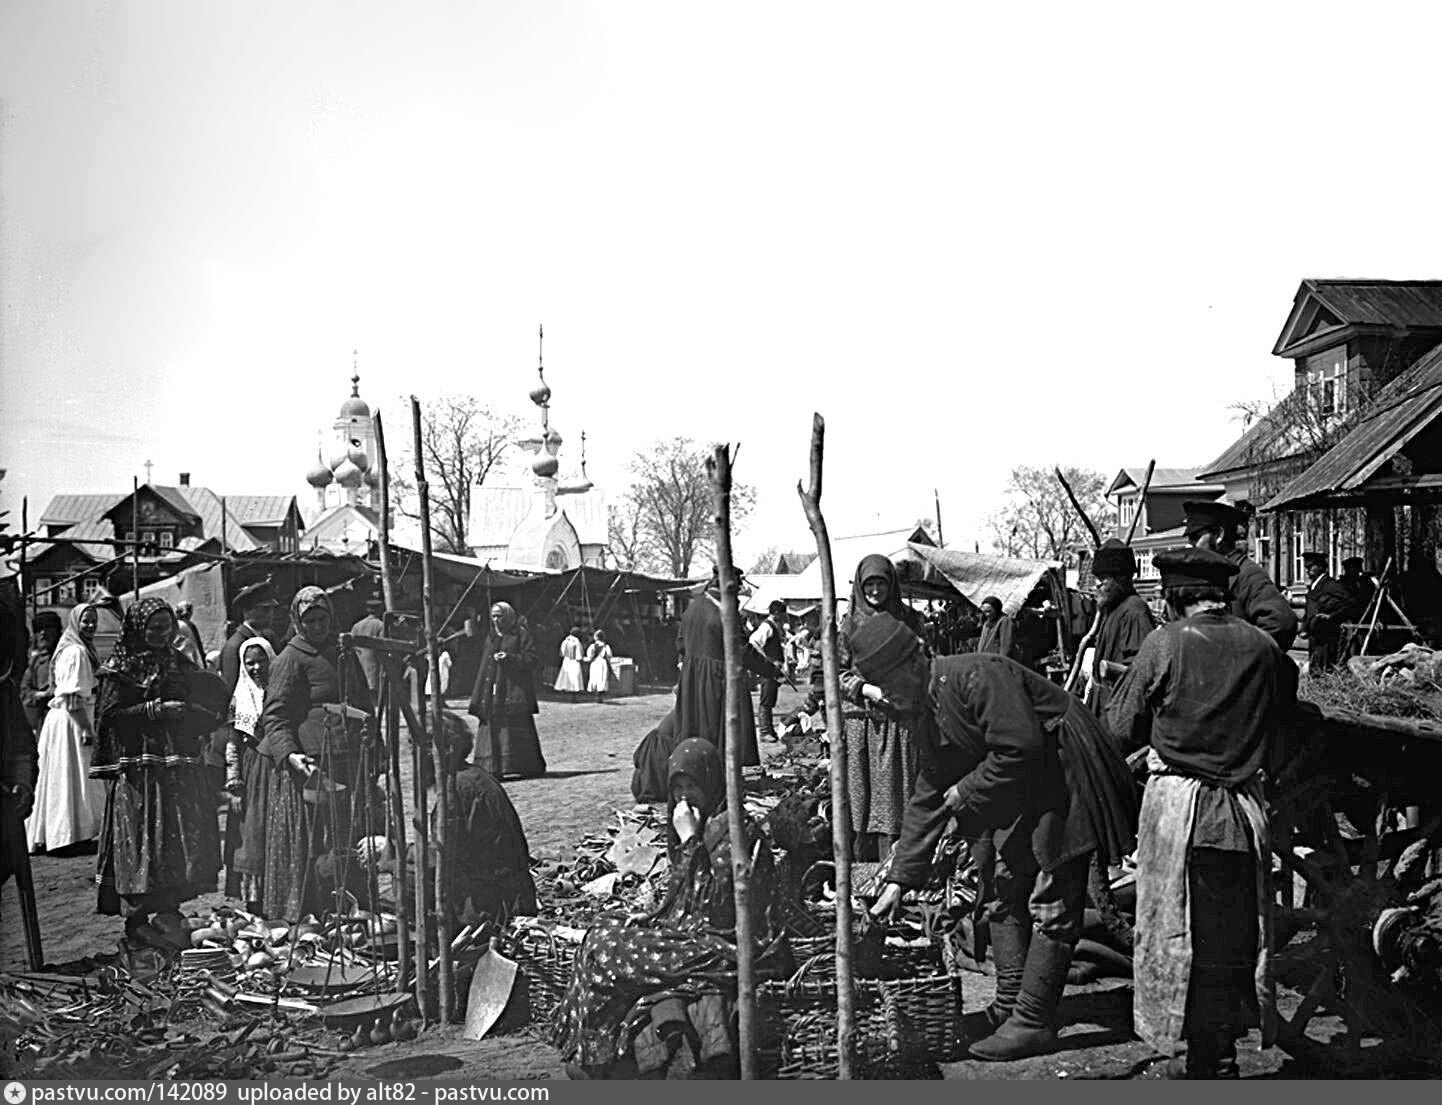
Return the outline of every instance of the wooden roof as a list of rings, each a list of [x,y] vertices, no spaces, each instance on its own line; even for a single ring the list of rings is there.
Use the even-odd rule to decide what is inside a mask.
[[[1409,329],[1442,329],[1442,280],[1405,281],[1334,279],[1305,279],[1299,286],[1292,309],[1274,346],[1273,354],[1288,357],[1302,344],[1324,344],[1328,335],[1340,336],[1344,330],[1354,327],[1401,327]]]
[[[1153,473],[1149,491],[1174,491],[1181,490],[1200,493],[1221,492],[1224,487],[1200,482],[1202,468],[1167,468],[1157,467]],[[1123,490],[1133,487],[1140,489],[1146,478],[1146,467],[1128,467],[1121,470],[1106,491],[1106,496],[1110,497]]]
[[[1339,499],[1357,495],[1387,462],[1442,415],[1442,345],[1438,346],[1385,388],[1364,417],[1338,443],[1264,505],[1261,510],[1295,509],[1311,505],[1339,505]]]

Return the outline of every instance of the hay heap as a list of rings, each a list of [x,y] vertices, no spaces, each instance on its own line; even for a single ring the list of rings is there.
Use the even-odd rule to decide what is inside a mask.
[[[1325,673],[1308,673],[1300,682],[1299,697],[1319,706],[1384,717],[1442,721],[1442,654],[1416,645],[1409,645],[1398,652],[1381,657],[1352,657],[1345,668]]]

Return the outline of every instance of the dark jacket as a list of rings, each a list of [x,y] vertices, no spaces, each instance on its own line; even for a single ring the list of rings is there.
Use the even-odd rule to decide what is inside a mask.
[[[993,654],[971,653],[939,658],[930,664],[929,710],[922,711],[916,729],[922,767],[903,824],[890,878],[904,886],[917,887],[926,884],[932,855],[949,818],[955,818],[958,834],[973,839],[991,836],[999,853],[1028,845],[1038,867],[1047,871],[1095,850],[1098,842],[1086,800],[1079,800],[1072,790],[1088,785],[1080,772],[1071,780],[1063,765],[1058,733],[1077,701],[1059,686],[1011,659]]]
[[[1295,704],[1296,668],[1267,634],[1229,613],[1204,613],[1168,623],[1148,637],[1110,703],[1105,720],[1123,749],[1151,744],[1165,762],[1177,770],[1210,783],[1234,787],[1265,767],[1270,738]]]
[[[518,714],[537,714],[539,710],[535,687],[536,649],[531,632],[518,624],[499,637],[493,631],[487,638],[481,664],[476,677],[469,705],[469,713],[482,721]],[[494,657],[497,651],[505,652],[505,659],[498,663]]]
[[[1232,613],[1268,633],[1284,653],[1290,648],[1297,634],[1297,619],[1289,602],[1261,566],[1247,557],[1241,549],[1234,549],[1226,557],[1240,567],[1232,586],[1233,596]]]
[[[26,718],[37,735],[40,731],[51,697],[51,665],[53,654],[37,648],[32,650],[20,682],[20,699]]]
[[[1107,663],[1129,666],[1146,637],[1156,626],[1146,602],[1134,593],[1129,595],[1114,608],[1105,613],[1095,643],[1094,696],[1089,705],[1100,715],[1104,710],[1112,691],[1119,683],[1123,673],[1109,673],[1103,665]]]
[[[318,647],[300,634],[291,639],[272,666],[264,698],[263,719],[265,734],[259,750],[277,764],[282,764],[287,756],[300,752],[319,758],[325,731],[323,704],[340,702],[339,650],[334,638]],[[370,709],[369,693],[359,666],[352,655],[346,677],[346,695],[350,705],[363,709]],[[352,726],[344,748],[331,747],[330,752],[338,757],[348,755],[359,738],[358,727]]]
[[[1329,575],[1323,575],[1311,583],[1306,593],[1306,602],[1303,623],[1303,628],[1310,642],[1317,643],[1329,643],[1337,641],[1341,635],[1343,622],[1350,616],[1354,601],[1352,595],[1342,583]]]

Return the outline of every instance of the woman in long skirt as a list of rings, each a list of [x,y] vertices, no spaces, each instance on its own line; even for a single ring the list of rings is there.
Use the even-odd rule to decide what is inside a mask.
[[[231,732],[226,745],[227,778],[226,789],[232,795],[225,842],[226,895],[244,901],[252,913],[261,909],[265,855],[265,822],[271,778],[271,761],[258,751],[264,731],[261,723],[265,690],[275,655],[265,637],[254,637],[244,642],[239,649],[240,670],[231,708]]]
[[[88,777],[95,738],[93,712],[98,661],[93,643],[98,618],[93,606],[83,604],[73,609],[51,660],[51,698],[38,734],[38,772],[33,811],[26,823],[30,851],[57,850],[96,839],[104,806],[104,785]]]
[[[182,946],[185,936],[179,910],[181,902],[216,890],[220,863],[218,821],[202,755],[213,722],[203,728],[186,724],[186,708],[194,666],[173,647],[178,621],[166,601],[154,597],[137,600],[125,613],[117,646],[99,672],[97,743],[91,776],[106,781],[107,793],[97,866],[98,913],[117,915],[127,911],[126,932],[131,939],[164,947]]]
[[[560,645],[560,669],[553,687],[556,692],[569,694],[573,698],[584,691],[584,683],[582,667],[582,656],[583,648],[580,638],[581,631],[579,627],[572,627]]]
[[[595,695],[598,703],[602,701],[610,685],[612,649],[606,641],[604,631],[597,629],[587,650],[586,657],[588,672],[587,692]]]
[[[487,639],[468,710],[480,723],[474,758],[475,764],[499,778],[507,776],[529,777],[543,775],[547,769],[533,718],[539,711],[535,690],[536,651],[531,632],[520,623],[513,607],[501,601],[491,608],[492,630]]]
[[[265,815],[263,893],[264,913],[271,918],[297,919],[306,913],[323,911],[337,888],[364,893],[364,872],[349,862],[352,848],[361,831],[353,822],[353,812],[369,795],[355,796],[364,723],[331,718],[324,707],[341,702],[341,662],[330,599],[321,587],[303,587],[292,601],[291,618],[296,631],[272,667],[264,699],[262,753],[271,760],[271,783]],[[346,699],[349,706],[369,711],[369,693],[359,661],[351,653],[346,666]],[[305,801],[307,783],[311,783],[314,805]]]

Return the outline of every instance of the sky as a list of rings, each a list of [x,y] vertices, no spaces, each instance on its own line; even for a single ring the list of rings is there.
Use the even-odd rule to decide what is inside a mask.
[[[403,396],[466,392],[533,425],[537,324],[544,322],[553,420],[573,451],[585,429],[591,479],[619,491],[630,455],[660,436],[741,443],[735,477],[756,487],[757,510],[736,541],[737,557],[812,544],[794,487],[806,473],[812,411],[827,418],[825,512],[833,536],[905,527],[941,501],[946,543],[971,547],[1015,465],[1192,466],[1212,460],[1241,430],[1232,405],[1278,396],[1292,368],[1269,353],[1304,277],[1442,278],[1434,54],[1442,11],[1427,4],[1266,4],[442,3],[0,0],[0,468],[13,531],[26,495],[33,520],[55,492],[125,491],[150,459],[157,484],[183,472],[222,493],[308,493],[303,478],[359,364],[362,394],[404,428]]]

